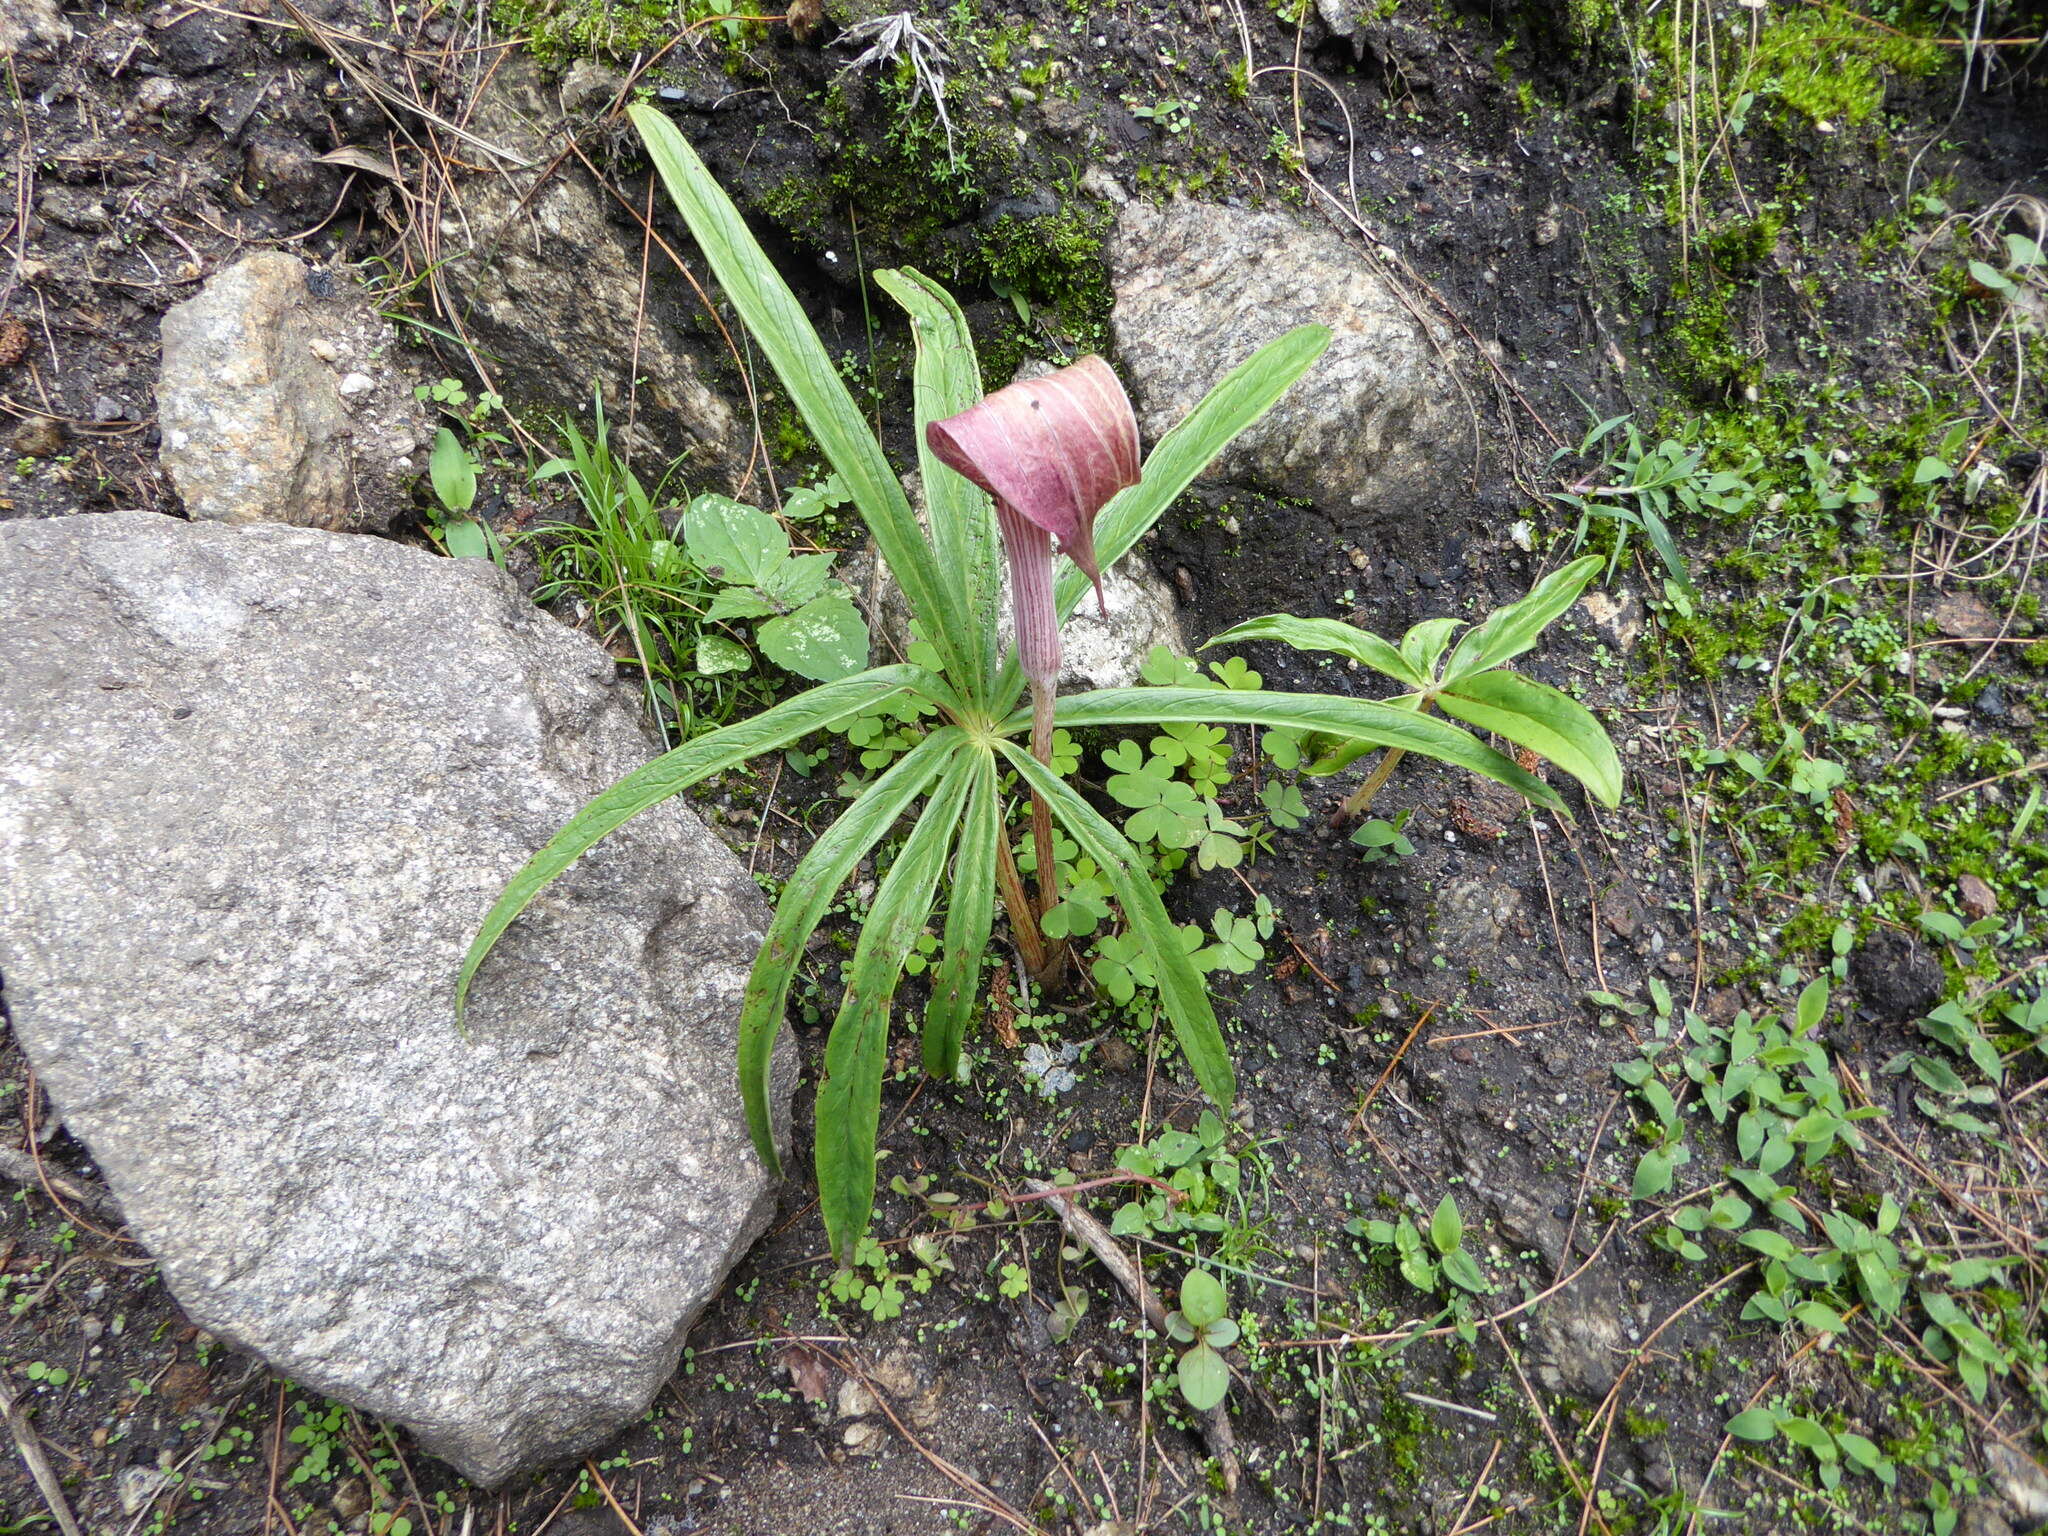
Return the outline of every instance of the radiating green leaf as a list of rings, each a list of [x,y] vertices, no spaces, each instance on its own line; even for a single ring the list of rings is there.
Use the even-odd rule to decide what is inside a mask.
[[[851,871],[963,747],[965,734],[950,725],[932,733],[897,761],[834,821],[813,845],[787,881],[746,986],[739,1024],[738,1073],[750,1136],[765,1165],[779,1173],[779,1154],[774,1142],[768,1092],[774,1044],[782,1026],[788,988],[812,933]]]
[[[1304,651],[1332,651],[1355,660],[1412,688],[1425,688],[1431,681],[1416,671],[1396,647],[1378,635],[1339,620],[1327,618],[1303,618],[1279,612],[1241,623],[1207,641],[1201,649],[1260,640],[1276,641]]]
[[[1531,750],[1576,777],[1596,800],[1610,808],[1619,804],[1622,787],[1621,767],[1612,742],[1596,718],[1584,706],[1555,689],[1510,671],[1496,670],[1473,674],[1439,694],[1436,702],[1445,713]]]
[[[913,372],[914,425],[923,488],[941,579],[955,584],[971,630],[992,644],[1000,599],[1001,557],[990,498],[970,481],[942,465],[926,444],[926,424],[961,413],[982,399],[983,389],[973,339],[957,303],[938,283],[911,268],[876,271],[875,281],[910,314],[916,350]],[[990,679],[997,659],[992,653],[978,658]]]
[[[1004,739],[1000,747],[1028,786],[1044,799],[1056,817],[1109,882],[1133,934],[1152,957],[1162,1002],[1196,1080],[1218,1108],[1228,1109],[1236,1093],[1234,1074],[1204,979],[1194,967],[1175,926],[1152,886],[1149,867],[1125,837],[1063,780],[1054,775],[1014,743]],[[1225,695],[1205,692],[1199,696],[1213,700]]]
[[[1452,723],[1375,701],[1321,695],[1274,692],[1148,688],[1099,690],[1058,699],[1055,720],[1064,727],[1197,721],[1214,724],[1246,724],[1317,731],[1385,747],[1397,747],[1465,768],[1507,785],[1528,799],[1561,814],[1569,813],[1550,787]],[[1029,729],[1028,713],[1004,723],[1007,730]]]
[[[962,822],[948,899],[943,958],[934,973],[922,1038],[925,1071],[946,1083],[958,1077],[962,1034],[976,1000],[983,956],[987,950],[993,921],[997,845],[1002,835],[993,755],[983,751]]]
[[[789,745],[813,731],[834,724],[928,680],[930,675],[916,666],[896,664],[813,689],[750,718],[701,736],[632,772],[584,806],[514,876],[484,918],[466,956],[458,978],[455,1003],[460,1019],[474,975],[498,938],[534,898],[571,863],[625,821],[704,778],[757,755]]]
[[[889,1018],[908,952],[929,917],[965,796],[981,766],[976,756],[949,750],[949,765],[880,886],[861,930],[842,1003],[826,1045],[824,1078],[817,1095],[814,1155],[821,1211],[832,1251],[841,1264],[848,1264],[854,1243],[865,1233],[872,1213],[881,1086],[886,1063]]]
[[[1586,555],[1545,576],[1525,597],[1498,609],[1460,639],[1443,671],[1449,683],[1498,666],[1532,648],[1546,628],[1569,609],[1600,569],[1601,556]]]
[[[1450,615],[1425,620],[1411,627],[1400,643],[1400,652],[1414,673],[1428,679],[1436,679],[1438,667],[1452,635],[1463,623]]]
[[[796,410],[852,496],[891,571],[902,588],[926,638],[940,651],[947,673],[973,692],[981,675],[968,664],[966,617],[939,576],[935,557],[896,476],[805,313],[729,199],[678,128],[656,108],[638,102],[626,109],[678,210],[730,300],[790,396]]]

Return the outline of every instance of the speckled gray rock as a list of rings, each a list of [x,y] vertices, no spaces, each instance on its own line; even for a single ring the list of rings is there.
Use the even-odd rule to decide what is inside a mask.
[[[732,1076],[738,1001],[767,913],[744,868],[674,802],[631,822],[560,880],[507,936],[477,982],[465,1040],[452,1019],[453,978],[471,932],[505,880],[583,801],[653,751],[603,650],[527,604],[500,571],[375,540],[272,525],[231,528],[128,512],[0,525],[0,960],[14,1029],[71,1130],[83,1138],[189,1317],[305,1385],[411,1426],[423,1445],[481,1484],[587,1450],[641,1412],[674,1366],[687,1327],[771,1214],[771,1183],[749,1148]],[[775,1103],[786,1118],[791,1065],[783,1060]]]
[[[1218,379],[1265,343],[1299,324],[1318,321],[1334,331],[1331,347],[1268,415],[1237,439],[1206,475],[1211,480],[1253,482],[1329,506],[1400,515],[1432,507],[1471,466],[1472,443],[1449,364],[1422,325],[1355,248],[1330,230],[1310,228],[1281,213],[1183,201],[1160,207],[1136,199],[1121,209],[1111,255],[1118,356],[1147,440],[1154,441],[1183,417]]]
[[[236,523],[272,521],[333,530],[381,531],[410,506],[413,485],[424,471],[430,434],[410,380],[390,362],[391,331],[345,275],[322,273],[316,286],[303,262],[281,252],[265,250],[211,277],[197,296],[166,311],[162,324],[162,360],[157,402],[164,463],[192,519]]]

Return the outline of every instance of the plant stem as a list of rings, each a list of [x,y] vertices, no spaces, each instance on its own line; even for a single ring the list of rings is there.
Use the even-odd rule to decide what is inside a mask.
[[[1057,875],[1049,805],[1034,792],[1031,798],[1037,885],[1036,917],[1041,918],[1058,900]],[[1051,768],[1054,687],[1034,680],[1032,684],[1033,711],[1032,754],[1042,765]],[[1043,970],[1034,969],[1033,980],[1042,987],[1050,986],[1063,970],[1068,948],[1063,939],[1046,942],[1039,936],[1044,955]]]
[[[997,871],[998,885],[1025,967],[1035,979],[1046,966],[1045,942],[1035,909],[1027,896],[1010,847],[1007,832],[997,838]]]
[[[1345,800],[1331,819],[1333,825],[1340,825],[1362,816],[1405,755],[1405,748],[1388,748],[1374,771],[1349,798]]]

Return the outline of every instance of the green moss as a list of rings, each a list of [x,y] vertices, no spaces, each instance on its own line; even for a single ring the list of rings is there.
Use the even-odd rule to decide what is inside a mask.
[[[1730,220],[1707,232],[1701,239],[1701,246],[1720,270],[1731,275],[1748,274],[1760,268],[1775,248],[1784,224],[1782,211],[1767,207],[1752,218]]]
[[[745,0],[494,0],[490,14],[502,29],[525,38],[528,51],[545,65],[560,68],[575,59],[589,57],[623,60],[637,53],[663,47],[684,27],[709,23],[725,42],[735,45],[760,36],[766,25],[757,18],[763,13]]]
[[[1762,361],[1743,341],[1733,311],[1737,285],[1712,272],[1698,272],[1673,294],[1677,313],[1667,332],[1670,369],[1674,376],[1704,398],[1725,398],[1755,387],[1762,380]]]
[[[1887,29],[1839,7],[1782,10],[1772,24],[1764,28],[1749,59],[1743,88],[1772,93],[1788,108],[1816,124],[1857,125],[1864,122],[1883,104],[1885,75],[1924,76],[1939,68],[1943,52],[1937,44]]]

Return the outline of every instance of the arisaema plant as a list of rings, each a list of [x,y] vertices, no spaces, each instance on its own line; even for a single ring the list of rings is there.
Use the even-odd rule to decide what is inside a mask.
[[[943,942],[923,1020],[923,1065],[935,1078],[955,1079],[999,900],[1028,965],[1056,975],[1064,957],[1040,930],[1054,861],[1038,857],[1039,890],[1027,894],[1013,851],[1007,781],[1029,799],[1035,839],[1057,824],[1108,881],[1124,922],[1155,957],[1161,1003],[1199,1086],[1222,1109],[1234,1098],[1234,1074],[1209,995],[1132,844],[1048,763],[1051,729],[1198,721],[1279,728],[1427,755],[1503,782],[1533,801],[1563,810],[1548,785],[1456,724],[1412,709],[1341,696],[1174,688],[1108,689],[1055,698],[1060,628],[1099,569],[1123,556],[1220,450],[1267,411],[1324,350],[1329,334],[1311,325],[1284,334],[1235,367],[1139,464],[1137,430],[1120,385],[1099,358],[984,399],[972,341],[959,308],[939,285],[909,269],[875,273],[878,284],[909,313],[916,341],[913,398],[929,533],[799,305],[683,135],[655,109],[635,105],[629,113],[679,210],[731,302],[853,499],[912,610],[930,662],[884,665],[824,685],[694,740],[635,771],[590,802],[514,877],[486,917],[459,974],[458,1009],[493,943],[547,884],[617,826],[692,784],[908,694],[935,710],[938,723],[848,803],[789,877],[744,994],[737,1072],[751,1134],[764,1164],[780,1170],[767,1094],[771,1059],[792,979],[807,941],[858,864],[907,819],[909,826],[875,892],[849,968],[817,1095],[815,1160],[822,1214],[834,1252],[844,1260],[868,1224],[873,1201],[877,1129],[892,1004],[915,940],[943,905]],[[996,623],[1007,551],[1020,646],[999,650]]]

